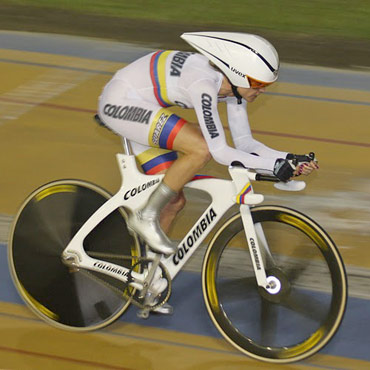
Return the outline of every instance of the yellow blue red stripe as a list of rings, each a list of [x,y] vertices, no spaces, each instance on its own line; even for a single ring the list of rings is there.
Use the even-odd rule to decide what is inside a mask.
[[[165,109],[160,109],[157,113],[152,122],[149,132],[148,142],[150,146],[159,147],[165,149],[173,149],[173,144],[176,137],[179,132],[183,126],[187,121]]]
[[[172,114],[168,119],[162,130],[159,141],[159,145],[161,148],[172,149],[175,138],[178,133],[182,127],[186,122],[185,120],[181,118],[174,114]]]
[[[237,195],[236,200],[238,204],[244,204],[244,200],[248,193],[252,191],[252,187],[250,182],[248,182],[243,188],[239,194]]]
[[[173,151],[165,151],[161,149],[157,148],[151,148],[136,156],[145,173],[148,174],[155,174],[163,170],[168,169],[177,158],[177,152]]]
[[[150,73],[151,79],[153,84],[154,94],[159,104],[163,107],[167,107],[173,105],[168,98],[167,94],[166,79],[166,62],[167,58],[171,51],[164,51],[160,50],[153,54],[151,58],[150,67]]]

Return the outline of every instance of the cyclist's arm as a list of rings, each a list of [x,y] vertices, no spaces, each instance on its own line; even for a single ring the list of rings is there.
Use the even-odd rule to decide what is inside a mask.
[[[273,149],[254,139],[251,132],[246,107],[246,102],[243,100],[242,104],[238,104],[236,99],[231,97],[226,99],[228,120],[229,125],[234,144],[237,149],[263,157],[276,158],[286,158],[287,152],[278,151]]]
[[[235,161],[241,162],[245,167],[255,169],[261,172],[272,173],[276,159],[263,157],[258,157],[237,149],[231,147],[227,144],[223,127],[219,115],[217,107],[217,89],[212,81],[202,80],[194,83],[189,87],[189,92],[202,132],[212,156],[219,164],[228,165]]]

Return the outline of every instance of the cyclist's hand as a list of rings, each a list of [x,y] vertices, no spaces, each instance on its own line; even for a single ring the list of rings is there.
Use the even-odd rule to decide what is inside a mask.
[[[284,159],[280,159],[282,158],[276,160],[274,167],[273,174],[281,181],[285,182],[291,179],[294,175],[296,170],[296,166],[294,165],[292,160]]]
[[[292,161],[292,162],[295,166],[294,176],[304,175],[308,175],[312,173],[312,171],[319,169],[318,162],[313,152],[309,153],[311,154],[303,155],[298,155],[290,153],[287,155],[287,159]]]
[[[310,174],[315,170],[319,169],[317,162],[313,161],[310,162],[301,164],[298,168],[297,166],[294,176],[304,175],[306,176]]]

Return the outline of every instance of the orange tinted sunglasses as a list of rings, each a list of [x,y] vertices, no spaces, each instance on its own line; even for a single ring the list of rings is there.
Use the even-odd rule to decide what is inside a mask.
[[[251,88],[253,88],[258,89],[263,88],[271,84],[272,83],[268,83],[256,80],[251,78],[247,76],[245,77],[247,78]]]

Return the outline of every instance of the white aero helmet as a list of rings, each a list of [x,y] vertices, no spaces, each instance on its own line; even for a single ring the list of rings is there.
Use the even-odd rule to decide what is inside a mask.
[[[278,53],[271,43],[259,36],[251,34],[228,32],[188,32],[180,36],[193,47],[205,56],[222,71],[234,86],[247,88],[252,87],[263,87],[276,81],[278,77],[279,63]]]

